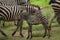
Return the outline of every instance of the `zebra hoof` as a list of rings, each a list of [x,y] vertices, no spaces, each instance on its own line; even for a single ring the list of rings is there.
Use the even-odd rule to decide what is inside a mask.
[[[29,38],[32,39],[32,37]]]
[[[12,35],[13,37],[15,33],[12,33]]]
[[[21,37],[24,37],[23,34],[20,34]]]
[[[47,36],[45,35],[42,37],[45,38]]]
[[[32,39],[32,37],[29,38],[28,36],[26,39]]]
[[[29,39],[29,35],[28,37],[25,39]]]

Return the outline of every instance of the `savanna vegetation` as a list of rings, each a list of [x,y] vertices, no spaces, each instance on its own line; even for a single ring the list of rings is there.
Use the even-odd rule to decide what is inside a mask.
[[[43,27],[41,24],[37,25],[33,25],[32,30],[33,28],[33,36],[32,40],[56,40],[60,40],[60,28],[55,18],[52,24],[52,26],[51,37],[52,38],[48,39],[48,37],[44,38],[42,37],[44,32]],[[27,34],[28,30],[27,32],[28,28],[28,23],[27,25],[26,21],[24,21],[23,26],[23,30],[24,38],[21,38],[19,34],[19,28],[16,34],[14,34],[16,35],[12,37],[11,35],[12,33],[16,28],[16,25],[15,27],[13,22],[6,22],[5,27],[3,29],[2,24],[1,22],[0,27],[8,36],[8,38],[7,38],[0,34],[0,40],[26,40]],[[33,4],[37,5],[41,7],[41,10],[43,15],[47,16],[48,20],[50,19],[50,18],[53,14],[53,10],[51,6],[51,5],[48,4],[50,0],[30,0],[31,4]]]

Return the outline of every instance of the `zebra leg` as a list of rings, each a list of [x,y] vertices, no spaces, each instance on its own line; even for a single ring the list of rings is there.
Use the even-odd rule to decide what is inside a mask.
[[[50,38],[51,34],[50,36],[51,29],[52,28],[48,26],[48,38]]]
[[[16,22],[15,20],[14,23],[17,27],[16,29],[12,34],[13,37],[14,35],[17,31],[18,29],[21,25],[21,20],[19,20],[18,19],[17,24],[15,24]],[[21,33],[21,35],[22,35],[22,34]]]
[[[4,28],[5,24],[5,22],[4,20],[2,25],[3,25]]]
[[[30,25],[30,29],[31,35],[30,39],[32,39],[32,25]]]
[[[30,34],[30,28],[28,26],[28,33],[27,40],[29,38]]]
[[[30,27],[31,31],[31,35],[30,40],[32,37],[32,27]]]
[[[48,26],[44,25],[45,32],[44,33],[43,38],[45,38],[47,33],[47,27]]]
[[[13,37],[17,31],[19,27],[18,25],[16,29],[12,34]]]
[[[57,21],[60,26],[60,17],[57,17]]]
[[[14,35],[20,26],[20,36],[23,37],[24,37],[22,33],[22,28],[23,22],[22,18],[20,21],[20,18],[17,22],[17,25],[15,20],[14,23],[17,27],[18,26],[17,28],[12,35]]]
[[[29,24],[28,30],[28,34],[27,38],[28,40],[29,36],[31,36],[30,39],[32,38],[32,25]]]
[[[56,14],[54,14],[50,19],[48,26],[48,38],[50,38],[51,34],[50,36],[51,27],[52,21],[56,18]]]
[[[23,37],[24,37],[22,33],[22,24],[20,27],[20,36]]]
[[[12,34],[13,37],[17,31],[19,27],[16,23],[16,21],[14,21],[14,25],[18,27],[16,29]]]
[[[3,35],[6,37],[8,36],[0,29],[0,31],[2,34]]]
[[[48,25],[51,30],[51,26],[52,22],[56,17],[56,16],[57,15],[53,14],[50,19]]]
[[[19,21],[20,29],[20,36],[23,37],[24,37],[22,33],[22,30],[23,20],[21,20]]]

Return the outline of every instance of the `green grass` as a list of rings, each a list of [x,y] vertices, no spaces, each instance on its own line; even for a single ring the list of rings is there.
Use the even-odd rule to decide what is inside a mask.
[[[44,7],[49,5],[48,2],[49,4],[49,0],[30,0],[31,4],[39,5],[40,7]]]

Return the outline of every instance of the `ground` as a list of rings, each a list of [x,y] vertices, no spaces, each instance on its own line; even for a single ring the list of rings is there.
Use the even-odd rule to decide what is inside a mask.
[[[43,29],[39,30],[33,30],[33,38],[31,40],[59,40],[60,38],[60,27],[53,27],[51,31],[51,37],[52,38],[48,39],[48,37],[43,38],[42,35],[43,37],[44,30]],[[27,29],[25,30],[23,30],[24,37],[22,37],[24,38],[20,37],[19,33],[19,29],[17,32],[15,35],[15,36],[12,37],[11,35],[13,31],[14,31],[16,27],[10,27],[9,29],[7,28],[2,30],[8,35],[8,38],[7,38],[0,34],[0,40],[26,40],[27,34]]]

